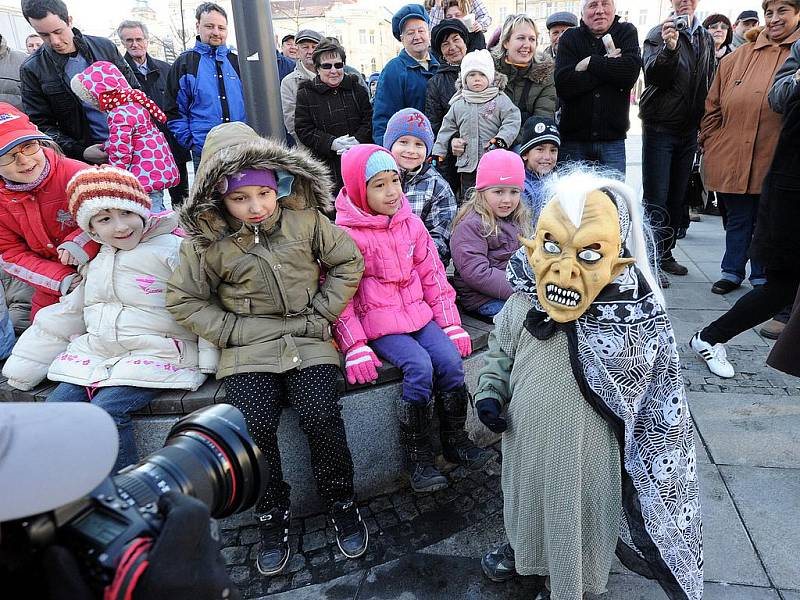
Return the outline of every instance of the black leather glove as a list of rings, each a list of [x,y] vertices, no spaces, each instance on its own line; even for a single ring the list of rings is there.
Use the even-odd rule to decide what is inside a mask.
[[[506,419],[500,416],[501,408],[499,401],[493,398],[484,398],[476,403],[476,407],[479,420],[491,431],[497,433],[503,433],[507,428],[507,423]]]
[[[151,550],[148,559],[149,565],[142,575],[133,592],[133,599],[140,600],[238,600],[241,596],[227,574],[219,549],[219,543],[210,536],[210,511],[200,500],[170,491],[159,500],[159,510],[165,519],[164,525]]]
[[[42,564],[46,575],[50,600],[93,600],[98,597],[90,588],[83,576],[76,560],[71,551],[61,546],[53,545],[44,552]]]

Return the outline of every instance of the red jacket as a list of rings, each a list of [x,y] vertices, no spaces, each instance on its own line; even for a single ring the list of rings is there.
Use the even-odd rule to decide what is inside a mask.
[[[80,230],[68,210],[68,200],[65,193],[67,183],[75,173],[88,167],[84,163],[58,155],[54,150],[44,149],[45,154],[50,163],[50,172],[43,182],[32,192],[15,192],[7,189],[4,181],[0,178],[0,267],[13,276],[33,286],[36,292],[33,302],[34,312],[41,307],[54,302],[67,291],[62,283],[64,279],[76,273],[75,267],[62,265],[58,259],[57,248],[63,241],[72,241],[85,251],[88,259],[95,256],[100,246]]]

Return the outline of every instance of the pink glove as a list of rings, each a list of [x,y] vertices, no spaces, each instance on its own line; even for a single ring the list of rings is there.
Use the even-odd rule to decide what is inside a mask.
[[[453,325],[442,329],[456,346],[462,358],[470,355],[472,351],[471,340],[469,335],[461,326]]]
[[[345,362],[346,375],[348,383],[352,385],[356,383],[363,384],[375,381],[378,377],[377,370],[382,364],[370,347],[362,342],[355,345],[346,353]]]

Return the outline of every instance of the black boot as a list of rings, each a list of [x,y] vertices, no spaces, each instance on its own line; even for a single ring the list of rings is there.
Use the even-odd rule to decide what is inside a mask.
[[[402,402],[399,411],[401,441],[406,452],[411,485],[414,492],[431,492],[447,487],[448,481],[435,466],[429,438],[432,409],[432,403],[422,406]]]
[[[516,576],[515,565],[515,556],[513,548],[507,542],[481,558],[481,563],[483,572],[491,581],[498,582],[503,582],[511,579]]]
[[[271,511],[258,517],[260,528],[261,543],[256,560],[257,569],[262,575],[271,576],[279,574],[287,565],[290,555],[289,535],[290,511],[276,508]]]
[[[467,403],[471,400],[466,385],[456,390],[448,392],[439,392],[437,406],[440,424],[440,436],[445,459],[452,463],[459,464],[471,469],[479,468],[491,459],[494,454],[490,451],[476,446],[471,440],[464,429],[467,415]]]

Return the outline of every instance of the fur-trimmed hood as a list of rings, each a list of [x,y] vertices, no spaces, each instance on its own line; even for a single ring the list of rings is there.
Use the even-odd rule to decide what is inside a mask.
[[[491,86],[497,87],[499,91],[503,92],[506,88],[508,83],[508,77],[504,73],[496,72],[494,80]],[[462,82],[460,77],[455,80],[455,88],[456,92],[460,92],[463,88]]]
[[[218,125],[209,132],[203,151],[202,158],[189,198],[180,210],[181,222],[188,235],[197,246],[205,247],[227,235],[235,232],[223,206],[222,194],[215,188],[223,178],[245,169],[271,169],[275,171],[278,184],[278,202],[283,209],[298,210],[313,208],[328,212],[333,205],[331,177],[327,167],[315,159],[306,150],[295,148],[290,149],[275,140],[261,137],[247,125],[237,122]]]

